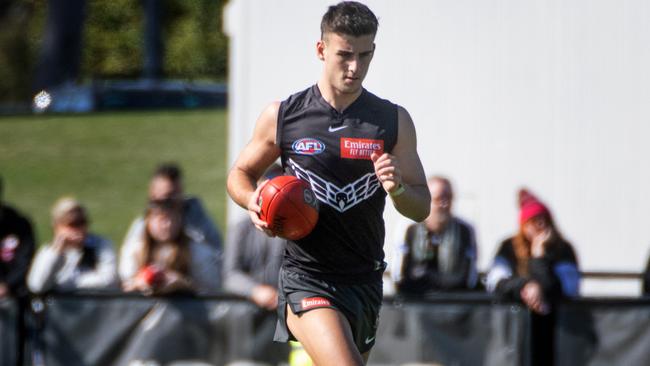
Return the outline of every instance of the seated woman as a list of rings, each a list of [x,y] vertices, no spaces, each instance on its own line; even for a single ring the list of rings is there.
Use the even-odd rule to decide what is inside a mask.
[[[575,253],[572,245],[565,240],[556,228],[550,212],[547,207],[528,191],[522,189],[519,193],[520,213],[519,221],[520,225],[519,231],[516,235],[502,242],[487,276],[487,290],[503,297],[522,301],[533,311],[541,314],[549,312],[551,302],[562,297],[578,297],[580,276]]]
[[[28,287],[32,292],[39,293],[51,290],[68,291],[83,289],[119,289],[116,265],[116,256],[110,241],[88,232],[88,216],[84,207],[75,198],[63,197],[54,204],[51,212],[54,238],[51,244],[47,244],[38,251],[30,269],[27,280]]]
[[[219,254],[217,250],[205,242],[198,242],[190,239],[183,233],[183,210],[176,200],[159,200],[150,202],[145,214],[145,230],[140,239],[122,247],[120,259],[120,273],[125,291],[138,291],[148,294],[160,294],[176,292],[185,292],[202,294],[213,293],[219,290],[221,282]]]
[[[517,234],[501,243],[487,277],[486,289],[506,299],[520,300],[532,311],[531,322],[531,342],[532,348],[531,353],[532,365],[552,365],[554,352],[554,317],[553,306],[555,301],[561,298],[578,296],[580,277],[575,253],[572,245],[565,240],[556,228],[550,212],[546,206],[526,190],[520,190],[519,195],[520,210],[519,221],[520,226]]]

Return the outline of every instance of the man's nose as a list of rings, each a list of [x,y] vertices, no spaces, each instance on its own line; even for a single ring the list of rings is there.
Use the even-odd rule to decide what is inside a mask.
[[[354,73],[357,71],[358,65],[358,61],[359,63],[358,57],[355,57],[349,61],[348,64],[348,71]]]

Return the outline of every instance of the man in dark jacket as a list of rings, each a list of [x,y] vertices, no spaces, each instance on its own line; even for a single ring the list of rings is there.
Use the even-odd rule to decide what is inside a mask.
[[[423,222],[410,225],[405,236],[405,241],[400,250],[402,257],[399,277],[396,284],[398,292],[405,295],[421,296],[433,292],[475,289],[477,282],[477,271],[476,267],[477,247],[474,230],[470,225],[452,214],[453,191],[451,183],[447,178],[440,176],[430,176],[427,181],[428,187],[432,198],[430,214]]]
[[[4,204],[2,200],[3,186],[2,177],[0,177],[0,300],[10,296],[15,298],[19,301],[16,328],[19,344],[17,358],[17,364],[22,364],[24,337],[23,311],[27,305],[28,299],[27,295],[26,278],[35,249],[35,240],[31,222],[14,209]]]
[[[6,205],[2,202],[2,181],[0,177],[0,299],[10,296],[19,297],[27,294],[25,280],[35,249],[35,242],[33,230],[30,221],[13,208]]]

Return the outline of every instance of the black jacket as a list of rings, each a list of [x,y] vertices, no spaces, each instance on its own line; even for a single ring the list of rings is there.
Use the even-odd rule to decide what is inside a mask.
[[[35,242],[34,233],[30,221],[14,209],[5,205],[0,205],[0,282],[6,283],[9,287],[12,295],[17,296],[21,296],[27,293],[25,281],[26,277],[35,249]]]
[[[576,295],[579,278],[578,264],[572,245],[561,239],[557,239],[547,247],[545,255],[540,258],[528,258],[528,275],[521,275],[517,273],[516,255],[514,249],[513,238],[509,238],[500,244],[494,263],[488,277],[488,288],[494,288],[495,293],[506,299],[520,300],[520,291],[528,281],[534,280],[539,283],[547,299],[552,300],[567,296],[571,297]],[[498,272],[505,274],[499,276],[491,274]],[[502,271],[498,271],[498,267],[502,267]]]

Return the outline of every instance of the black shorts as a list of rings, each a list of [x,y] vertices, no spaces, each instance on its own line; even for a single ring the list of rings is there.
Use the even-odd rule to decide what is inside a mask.
[[[279,278],[278,313],[278,320],[275,333],[274,340],[280,342],[287,342],[291,340],[296,340],[287,327],[286,318],[286,304],[290,306],[294,314],[299,314],[317,308],[332,308],[343,314],[350,324],[355,344],[358,349],[362,354],[370,350],[374,344],[378,322],[379,312],[382,300],[382,282],[354,285],[333,283],[302,274],[281,269]]]

